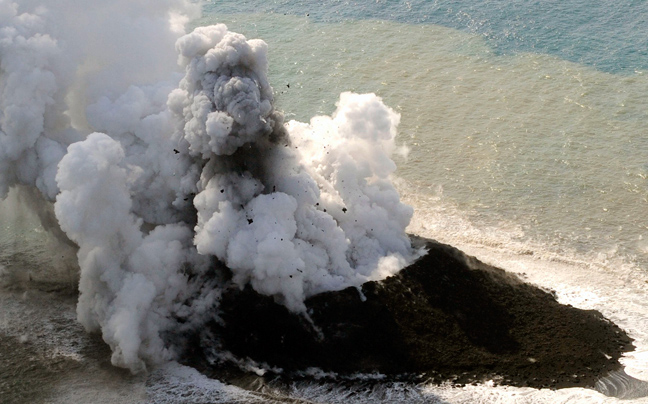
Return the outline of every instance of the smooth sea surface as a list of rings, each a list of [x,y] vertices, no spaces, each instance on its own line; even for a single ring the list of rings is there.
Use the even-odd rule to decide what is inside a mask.
[[[648,101],[648,2],[639,1],[604,2],[568,1],[375,1],[220,1],[207,4],[204,17],[196,25],[222,23],[250,38],[261,38],[269,44],[270,76],[278,105],[288,119],[307,121],[316,114],[332,114],[340,91],[373,92],[381,96],[386,104],[401,114],[398,141],[409,148],[407,157],[397,157],[397,183],[403,199],[416,209],[410,231],[451,244],[557,293],[560,302],[599,311],[629,332],[638,348],[623,360],[629,374],[648,381]],[[436,395],[452,403],[616,402],[599,394],[576,389],[557,392],[494,388],[486,386],[434,391]]]
[[[219,0],[205,4],[203,17],[192,25],[224,23],[232,30],[268,42],[271,79],[277,106],[289,120],[307,121],[317,114],[331,114],[341,91],[374,92],[401,115],[398,142],[409,149],[408,156],[395,156],[398,168],[396,181],[402,198],[416,210],[409,231],[448,243],[555,293],[561,303],[599,311],[634,337],[636,349],[621,360],[629,375],[648,381],[648,23],[648,1],[521,0],[427,1],[376,0],[358,1]],[[0,284],[13,285],[0,291],[0,386],[14,394],[0,398],[18,404],[23,396],[35,403],[209,403],[224,402],[410,403],[493,404],[617,403],[621,401],[588,389],[540,390],[525,388],[494,387],[492,382],[460,388],[445,386],[385,386],[377,392],[352,391],[339,386],[302,385],[287,394],[252,393],[203,377],[194,370],[174,363],[137,379],[109,364],[110,352],[97,336],[88,335],[75,320],[75,270],[65,265],[73,251],[60,251],[60,256],[51,256],[50,239],[30,209],[22,209],[20,197],[14,192],[0,206]],[[623,402],[647,403],[642,397]]]
[[[648,2],[520,1],[376,1],[219,1],[206,6],[205,17],[197,24],[226,23],[230,29],[269,43],[271,81],[275,89],[277,103],[289,119],[306,121],[315,114],[330,114],[341,91],[374,92],[401,115],[400,142],[411,150],[407,158],[398,160],[402,194],[416,207],[430,202],[455,211],[494,242],[501,236],[540,246],[547,251],[601,258],[621,257],[641,270],[648,270],[648,215],[644,214],[648,205],[648,79],[643,71],[648,64]],[[439,226],[432,217],[420,226]]]

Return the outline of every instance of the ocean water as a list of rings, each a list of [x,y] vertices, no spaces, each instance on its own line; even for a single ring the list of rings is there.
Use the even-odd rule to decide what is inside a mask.
[[[628,374],[648,381],[648,199],[648,72],[648,4],[641,1],[599,2],[571,1],[313,1],[217,1],[205,4],[203,17],[190,23],[194,26],[222,23],[250,38],[263,38],[269,45],[270,78],[277,105],[289,120],[307,121],[314,115],[332,113],[341,91],[374,92],[401,115],[398,142],[409,151],[395,158],[399,168],[395,180],[402,198],[416,210],[409,231],[457,246],[480,259],[516,273],[528,281],[555,291],[561,302],[585,309],[597,309],[633,336],[637,348],[623,359]],[[1,234],[0,279],[11,287],[0,290],[0,386],[11,386],[8,402],[21,402],[18,396],[45,403],[91,402],[100,403],[316,402],[538,403],[612,403],[620,401],[588,389],[543,390],[495,387],[490,383],[467,387],[387,385],[377,391],[346,391],[338,386],[300,385],[288,392],[250,392],[203,377],[193,370],[173,363],[141,378],[109,365],[110,352],[96,336],[87,335],[75,320],[76,269],[66,265],[74,251],[64,249],[52,256],[49,235],[29,209],[22,210],[20,196],[13,192],[0,209]],[[628,402],[648,402],[647,398],[635,398]],[[25,267],[27,271],[11,271],[12,267]],[[34,364],[27,368],[19,364],[25,361]],[[20,273],[19,280],[5,277]]]
[[[648,142],[645,135],[648,126],[647,79],[642,70],[648,62],[648,30],[640,28],[648,10],[642,1],[609,5],[609,10],[583,2],[250,2],[217,2],[209,6],[200,24],[221,22],[249,37],[262,37],[270,46],[270,73],[279,108],[284,110],[288,119],[307,120],[315,114],[331,114],[340,91],[375,92],[401,114],[399,142],[409,147],[409,156],[399,161],[398,175],[406,182],[402,194],[423,200],[437,199],[465,214],[476,227],[503,230],[520,241],[538,243],[549,250],[621,256],[640,267],[648,268],[648,240],[643,240],[648,224],[644,211],[648,204]]]
[[[398,140],[410,153],[397,159],[399,192],[416,211],[409,231],[458,246],[481,259],[517,273],[536,284],[555,290],[563,303],[600,311],[629,331],[636,340],[637,350],[626,357],[627,372],[639,378],[648,379],[648,285],[648,101],[648,77],[644,72],[648,63],[648,4],[636,1],[594,4],[582,1],[376,1],[220,1],[209,4],[196,26],[221,22],[236,32],[264,39],[269,44],[270,74],[278,106],[289,119],[305,121],[318,114],[331,114],[341,91],[374,92],[401,115]],[[434,393],[450,402],[611,402],[615,400],[575,389],[556,393],[492,388],[482,386]]]

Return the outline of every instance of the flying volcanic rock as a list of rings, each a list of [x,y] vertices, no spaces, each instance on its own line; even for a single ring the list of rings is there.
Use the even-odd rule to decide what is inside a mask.
[[[79,274],[78,320],[88,331],[99,332],[112,351],[112,363],[137,373],[190,351],[196,340],[207,360],[250,359],[292,372],[313,366],[336,372],[425,372],[428,376],[471,373],[467,381],[495,375],[531,385],[591,385],[595,376],[618,367],[619,354],[629,347],[629,338],[600,316],[558,305],[550,295],[438,244],[414,246],[405,231],[414,212],[401,202],[393,184],[395,141],[400,116],[373,94],[342,93],[332,116],[316,116],[308,123],[286,122],[275,108],[268,78],[267,44],[229,31],[224,25],[200,27],[186,34],[183,25],[196,14],[197,7],[184,0],[94,2],[72,0],[24,1],[0,0],[0,197],[16,187],[37,206],[53,203],[57,222],[46,225],[63,243],[76,245]]]
[[[273,107],[273,92],[267,77],[267,44],[229,31],[224,25],[200,27],[185,35],[182,25],[196,8],[185,1],[95,3],[57,0],[44,5],[0,0],[0,194],[17,185],[39,189],[42,199],[53,201],[55,214],[66,241],[78,245],[79,287],[78,318],[88,331],[99,331],[113,352],[112,363],[139,372],[156,363],[176,357],[184,344],[183,335],[219,317],[219,296],[232,284],[242,289],[248,286],[295,312],[306,313],[305,299],[320,293],[347,288],[394,274],[423,252],[413,248],[405,232],[413,210],[402,203],[390,179],[396,168],[390,156],[396,150],[395,138],[400,116],[372,94],[343,93],[331,117],[315,117],[310,123],[284,122],[282,114]],[[82,25],[73,16],[82,13],[88,18]],[[175,39],[175,57],[168,45]]]

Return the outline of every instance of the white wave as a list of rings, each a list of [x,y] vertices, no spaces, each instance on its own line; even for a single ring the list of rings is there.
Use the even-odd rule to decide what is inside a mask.
[[[405,232],[413,210],[402,203],[390,179],[396,167],[391,159],[399,116],[373,94],[342,93],[337,111],[330,117],[316,117],[308,124],[294,122],[284,125],[282,114],[274,109],[272,89],[267,78],[267,45],[260,39],[249,40],[221,25],[200,27],[185,35],[182,26],[197,10],[189,1],[173,0],[151,3],[141,1],[104,4],[58,0],[46,3],[0,0],[0,69],[0,193],[6,196],[10,187],[37,188],[42,195],[30,198],[52,200],[59,226],[78,247],[79,283],[78,319],[88,331],[99,331],[112,350],[112,363],[138,373],[175,357],[183,345],[182,334],[218,317],[218,299],[227,275],[213,269],[216,258],[227,265],[237,286],[251,285],[258,292],[272,296],[293,311],[305,311],[304,299],[322,291],[335,290],[391,275],[418,255]],[[85,15],[82,25],[74,15]]]

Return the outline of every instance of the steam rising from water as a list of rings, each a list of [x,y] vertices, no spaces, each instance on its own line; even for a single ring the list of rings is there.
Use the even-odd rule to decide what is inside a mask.
[[[112,363],[139,373],[148,364],[174,358],[181,343],[176,337],[218,316],[218,300],[222,289],[232,283],[240,287],[250,284],[256,291],[271,296],[295,312],[304,312],[304,298],[324,291],[359,285],[366,280],[383,278],[403,267],[416,256],[405,232],[413,210],[402,203],[389,178],[396,168],[391,159],[399,116],[372,94],[343,93],[332,117],[314,117],[310,123],[284,122],[282,114],[273,108],[273,93],[267,79],[267,44],[228,31],[224,25],[201,27],[183,36],[182,23],[195,14],[195,8],[179,0],[161,1],[152,5],[121,1],[107,5],[59,0],[45,4],[0,0],[0,190],[5,197],[9,188],[19,185],[37,188],[45,199],[52,201],[60,227],[79,248],[77,256],[80,269],[78,318],[88,331],[99,331],[113,350]],[[180,70],[170,62],[169,42],[175,40]],[[73,12],[86,15],[91,32],[81,30]],[[226,264],[233,277],[214,271],[216,259]]]

